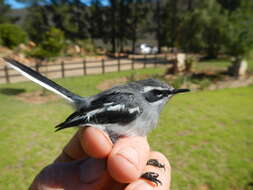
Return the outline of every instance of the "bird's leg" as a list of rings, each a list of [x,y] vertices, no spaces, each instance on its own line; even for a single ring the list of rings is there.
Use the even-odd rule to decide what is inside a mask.
[[[158,176],[160,175],[154,172],[147,172],[143,174],[142,173],[141,178],[143,178],[149,180],[153,182],[157,185],[160,185],[158,184],[162,185],[162,182],[156,178],[160,177]]]
[[[106,131],[110,138],[113,144],[115,144],[116,141],[121,137],[123,137],[121,135],[117,134],[110,130],[106,130]]]
[[[155,159],[151,159],[147,161],[147,165],[150,165],[155,167],[162,168],[165,170],[165,164],[159,163],[159,161]]]

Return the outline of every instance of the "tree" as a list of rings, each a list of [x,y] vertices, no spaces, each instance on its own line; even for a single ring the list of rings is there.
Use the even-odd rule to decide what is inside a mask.
[[[241,58],[247,56],[252,52],[253,48],[253,15],[252,11],[253,7],[253,2],[249,1],[244,1],[240,7],[229,15],[229,22],[227,23],[226,30],[227,34],[226,47],[226,51],[228,54],[238,58],[241,57]]]
[[[160,7],[159,9],[160,4],[159,0],[157,0],[158,5],[157,6],[157,17],[161,17],[161,21],[158,22],[157,26],[157,30],[156,34],[158,42],[158,46],[166,45],[170,47],[174,47],[176,46],[176,42],[178,35],[178,29],[180,21],[180,11],[178,7],[179,1],[175,0],[168,0],[164,7],[163,11],[162,12]],[[158,23],[161,22],[160,24]]]
[[[187,53],[194,52],[198,52],[202,51],[204,47],[203,36],[204,25],[204,21],[201,16],[201,12],[198,10],[196,10],[192,12],[187,12],[187,13],[183,15],[182,20],[178,27],[178,33],[176,41],[177,46],[185,52]]]
[[[203,9],[203,14],[207,16],[206,17],[202,16],[205,20],[203,35],[204,49],[206,53],[209,58],[216,58],[219,54],[221,52],[225,49],[224,48],[225,41],[227,37],[227,30],[226,26],[228,22],[227,16],[227,12],[223,10],[222,12],[222,7],[214,0],[210,0],[208,4],[208,8],[204,10]]]
[[[132,43],[132,52],[136,51],[135,50],[136,43],[138,39],[140,36],[141,35],[143,36],[145,32],[144,26],[149,23],[147,18],[149,11],[148,5],[146,1],[144,0],[131,0],[129,3],[129,17],[127,25],[128,29],[128,35],[127,33],[128,39],[130,39]]]
[[[230,11],[233,11],[237,9],[240,5],[242,0],[217,0],[222,6],[224,8]]]
[[[87,38],[91,35],[89,35],[88,13],[86,4],[79,0],[72,1],[70,0],[52,0],[45,2],[42,0],[26,0],[31,3],[31,7],[28,9],[30,10],[26,20],[26,30],[30,35],[32,39],[38,42],[42,40],[41,36],[36,35],[39,33],[47,32],[51,27],[56,27],[63,31],[67,38],[74,40]]]
[[[105,17],[106,16],[105,14],[106,6],[105,8],[100,0],[92,0],[91,3],[90,7],[89,22],[89,27],[90,25],[89,32],[90,34],[92,39],[97,38],[103,38],[103,36],[106,32]]]
[[[156,36],[158,47],[158,52],[162,51],[161,50],[162,42],[161,25],[161,0],[156,0],[156,7],[155,18],[156,16],[155,20],[157,24],[156,27]]]
[[[222,9],[222,7],[218,4],[216,0],[202,1],[195,1],[197,0],[189,2],[185,12],[182,12],[181,21],[178,27],[177,33],[178,31],[176,42],[177,46],[182,49],[186,52],[202,52],[206,54],[209,58],[217,57],[220,52],[224,51],[224,45],[226,38],[226,26],[228,21],[227,16],[227,11]]]
[[[132,40],[132,48],[133,50],[138,37],[138,33],[140,28],[143,24],[146,19],[145,15],[147,14],[145,0],[109,0],[109,6],[105,8],[105,18],[104,22],[107,27],[104,31],[103,36],[104,41],[106,42],[110,41],[111,47],[112,47],[111,51],[116,53],[116,50],[123,51],[125,44],[127,44],[128,40]]]
[[[0,24],[3,23],[9,22],[10,21],[10,17],[8,16],[7,15],[8,11],[9,13],[10,7],[10,6],[5,3],[5,0],[0,0],[0,14],[1,12],[0,17]]]
[[[28,9],[29,13],[26,18],[24,25],[25,30],[26,30],[29,35],[30,39],[38,43],[42,41],[43,39],[43,34],[49,30],[52,26],[52,22],[50,22],[49,15],[47,10],[47,6],[40,6],[35,4],[29,8]]]
[[[116,52],[116,42],[118,37],[117,32],[118,28],[117,28],[119,9],[119,0],[109,0],[109,6],[106,12],[106,18],[105,22],[108,27],[108,30],[106,32],[106,38],[109,38],[112,48],[111,49],[112,52]],[[106,39],[105,39],[106,41],[108,40]]]
[[[117,43],[120,52],[123,52],[124,50],[124,45],[127,39],[127,30],[129,29],[128,26],[128,21],[127,21],[129,18],[129,9],[130,9],[129,5],[129,1],[127,0],[119,0],[119,8],[118,14],[119,16],[117,22],[117,29],[118,45]]]

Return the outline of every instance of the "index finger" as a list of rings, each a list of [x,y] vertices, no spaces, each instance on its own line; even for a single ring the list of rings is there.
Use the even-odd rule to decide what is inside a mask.
[[[108,170],[112,177],[117,181],[124,183],[129,183],[136,180],[141,174],[147,162],[148,156],[149,156],[150,148],[146,137],[138,136],[132,136],[130,137],[120,138],[115,144],[109,156],[108,157],[107,164]]]
[[[108,155],[111,151],[113,145],[109,138],[107,134],[106,134],[102,131],[93,127],[87,127],[89,126],[81,128],[80,128],[64,148],[62,153],[56,160],[56,162],[65,162],[82,159],[88,157],[100,158],[104,158],[108,156]]]

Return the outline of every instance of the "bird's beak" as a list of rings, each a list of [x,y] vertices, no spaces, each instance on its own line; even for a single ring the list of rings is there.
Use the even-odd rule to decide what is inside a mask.
[[[174,94],[172,95],[180,93],[188,92],[191,90],[187,89],[173,89],[175,90],[171,91],[171,94]]]

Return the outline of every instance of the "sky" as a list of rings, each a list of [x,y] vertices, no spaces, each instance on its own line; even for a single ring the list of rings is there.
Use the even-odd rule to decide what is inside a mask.
[[[6,0],[6,3],[10,5],[12,9],[13,8],[14,9],[24,8],[27,6],[23,3],[20,3],[14,0]],[[109,0],[103,0],[103,4],[106,5],[108,1]],[[86,2],[87,2],[87,0],[83,0]]]
[[[11,7],[11,8],[15,9],[22,8],[26,7],[25,4],[17,2],[14,0],[6,0],[6,3],[10,5]]]

